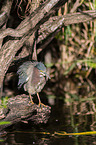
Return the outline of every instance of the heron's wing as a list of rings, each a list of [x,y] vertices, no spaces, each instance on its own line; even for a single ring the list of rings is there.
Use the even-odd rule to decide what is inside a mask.
[[[30,78],[32,74],[32,68],[33,66],[31,61],[30,61],[23,63],[19,68],[17,72],[18,76],[19,74],[18,88],[21,88],[22,85],[26,83],[27,83]]]

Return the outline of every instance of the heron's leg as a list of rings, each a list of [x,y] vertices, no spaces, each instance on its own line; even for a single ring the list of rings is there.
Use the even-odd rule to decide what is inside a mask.
[[[31,94],[29,94],[30,99],[32,104],[34,104],[34,102],[33,102]]]
[[[39,106],[42,105],[46,107],[48,107],[42,103],[41,102],[39,95],[39,93],[37,93],[37,95],[39,102]]]
[[[39,93],[37,93],[38,101],[39,99],[39,104],[41,104],[41,99],[40,101]]]

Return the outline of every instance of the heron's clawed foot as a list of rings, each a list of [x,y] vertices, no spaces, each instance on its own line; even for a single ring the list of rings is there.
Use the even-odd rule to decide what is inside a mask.
[[[48,106],[44,105],[46,104],[41,103],[40,96],[39,98],[39,93],[37,93],[37,95],[39,102],[39,107],[43,108]]]
[[[38,105],[40,106],[38,107],[44,108],[42,107],[46,107],[48,106],[42,103],[40,101]]]
[[[33,101],[29,101],[29,105],[31,102],[33,106],[34,102]]]

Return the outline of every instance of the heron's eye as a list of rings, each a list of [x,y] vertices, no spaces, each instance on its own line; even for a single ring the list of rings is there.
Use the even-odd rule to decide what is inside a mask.
[[[44,73],[44,71],[40,70],[41,73]]]

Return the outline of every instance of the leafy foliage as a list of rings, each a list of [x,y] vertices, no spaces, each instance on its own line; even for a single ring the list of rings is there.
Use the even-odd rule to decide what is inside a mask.
[[[7,107],[7,105],[8,97],[6,96],[7,97],[2,97],[0,107],[3,108],[1,107],[5,108]]]

